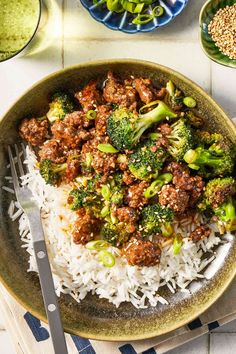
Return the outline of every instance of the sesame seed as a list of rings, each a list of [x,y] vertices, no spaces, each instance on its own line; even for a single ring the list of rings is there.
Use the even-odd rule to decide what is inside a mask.
[[[231,59],[236,59],[236,4],[231,6],[227,6],[223,8],[219,9],[208,26],[208,31],[216,45],[220,50],[223,54],[227,55]]]

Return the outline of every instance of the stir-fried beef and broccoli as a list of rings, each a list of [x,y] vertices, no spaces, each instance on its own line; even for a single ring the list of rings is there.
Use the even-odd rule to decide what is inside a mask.
[[[110,71],[102,87],[98,81],[91,81],[81,90],[73,94],[62,92],[55,93],[49,104],[49,109],[44,117],[25,119],[21,122],[19,129],[21,137],[34,147],[39,159],[39,170],[46,183],[56,187],[65,183],[71,186],[67,201],[68,207],[78,215],[72,229],[74,243],[82,244],[91,249],[102,249],[109,264],[109,252],[103,251],[110,245],[119,248],[130,265],[151,266],[160,263],[161,249],[166,242],[174,244],[174,254],[178,253],[182,245],[182,236],[175,233],[174,222],[197,212],[204,215],[205,224],[198,226],[188,236],[194,243],[210,236],[211,230],[206,224],[213,221],[218,224],[220,233],[236,230],[236,185],[234,174],[235,149],[229,141],[219,133],[206,131],[204,127],[204,120],[197,111],[197,102],[191,97],[187,97],[170,80],[165,87],[159,87],[149,79],[129,77],[123,80]]]

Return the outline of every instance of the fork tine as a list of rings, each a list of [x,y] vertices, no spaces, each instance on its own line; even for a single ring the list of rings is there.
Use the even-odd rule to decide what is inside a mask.
[[[23,176],[25,174],[24,171],[23,166],[19,152],[19,150],[17,144],[14,145],[15,148],[16,156],[19,170],[20,174],[20,176]]]
[[[26,148],[24,143],[22,141],[21,143],[21,147],[23,152],[23,157],[25,161],[27,158]],[[28,165],[26,164],[25,168],[27,172],[29,172]]]
[[[16,191],[20,188],[17,174],[15,166],[15,164],[12,154],[11,148],[12,147],[8,146],[8,152],[10,163],[11,172],[13,181],[13,183],[15,191]]]

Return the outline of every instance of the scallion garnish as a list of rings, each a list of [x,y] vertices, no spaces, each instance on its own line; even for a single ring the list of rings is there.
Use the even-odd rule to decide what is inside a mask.
[[[103,240],[93,240],[95,241],[91,241],[87,243],[85,247],[90,250],[96,250],[98,251],[106,249],[110,246],[108,242]]]
[[[173,251],[174,255],[180,254],[179,253],[181,249],[183,244],[182,237],[180,234],[176,234],[173,241]]]
[[[186,97],[184,97],[183,102],[185,105],[186,106],[190,108],[194,108],[195,107],[197,103],[195,99],[190,96]]]
[[[88,110],[90,111],[87,111],[86,115],[87,119],[92,120],[96,119],[97,114],[96,111],[92,110]]]
[[[107,153],[116,153],[119,151],[110,144],[99,144],[97,148],[98,148],[99,151]]]
[[[99,261],[103,263],[104,266],[109,267],[113,267],[115,264],[115,258],[112,254],[112,253],[106,250],[101,250],[98,255],[98,257]]]

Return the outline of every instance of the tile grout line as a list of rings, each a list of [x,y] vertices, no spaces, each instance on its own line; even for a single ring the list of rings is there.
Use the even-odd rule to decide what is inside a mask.
[[[103,38],[102,36],[101,38],[86,36],[81,37],[77,36],[71,36],[67,38],[70,41],[96,41],[100,42],[105,40],[110,41],[118,42],[121,41],[130,41],[134,38],[132,37],[131,39],[131,36],[122,38],[123,37],[118,38],[108,37]],[[149,38],[145,37],[141,37],[139,38],[135,38],[136,41],[148,42],[152,41],[153,42],[158,40],[158,43],[175,42],[182,43],[186,43],[197,44],[199,40],[195,39],[191,39],[187,40],[185,39],[171,38],[157,38],[153,37]]]
[[[211,352],[211,333],[208,333],[207,349],[207,353],[210,354]]]
[[[61,37],[61,57],[62,67],[63,69],[65,65],[64,54],[64,24],[65,4],[66,0],[62,0],[62,7],[61,22],[62,20],[61,27],[61,32],[62,30]]]

